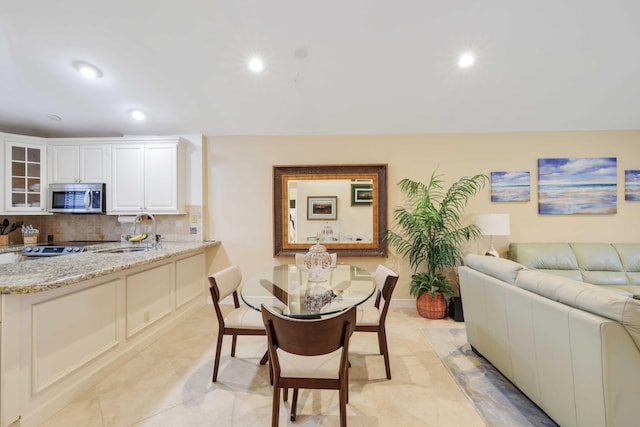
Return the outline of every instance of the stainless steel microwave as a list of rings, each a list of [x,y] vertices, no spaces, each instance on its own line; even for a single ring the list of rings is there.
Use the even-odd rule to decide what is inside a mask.
[[[105,190],[106,186],[104,183],[73,183],[61,184],[50,184],[49,188],[48,207],[48,212],[55,213],[69,213],[102,214],[106,213],[106,194]]]

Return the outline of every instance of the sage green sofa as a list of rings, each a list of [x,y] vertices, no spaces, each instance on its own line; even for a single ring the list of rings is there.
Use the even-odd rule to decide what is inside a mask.
[[[464,265],[458,269],[467,338],[473,349],[484,357],[562,427],[632,427],[640,425],[637,402],[640,395],[640,301],[607,288],[532,269],[507,259],[472,254],[465,256]],[[549,258],[549,266],[558,267],[558,263]]]
[[[616,290],[630,293],[635,298],[640,298],[640,243],[510,243],[508,258],[531,269],[542,270],[549,273],[600,286],[606,286]]]

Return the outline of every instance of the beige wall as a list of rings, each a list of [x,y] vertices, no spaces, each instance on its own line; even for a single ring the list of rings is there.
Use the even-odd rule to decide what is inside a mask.
[[[448,183],[462,176],[495,171],[531,171],[531,201],[524,203],[491,203],[489,184],[469,205],[466,211],[470,222],[479,213],[511,213],[511,236],[495,238],[496,248],[504,255],[510,241],[595,241],[640,242],[640,202],[624,202],[624,170],[640,168],[640,131],[620,132],[503,133],[477,134],[359,136],[245,137],[206,137],[205,209],[209,211],[205,223],[206,237],[222,241],[215,267],[233,262],[241,266],[245,278],[275,264],[291,262],[289,258],[273,258],[272,183],[272,165],[380,163],[388,163],[389,224],[394,207],[402,203],[396,183],[406,177],[426,182],[436,167]],[[555,157],[616,157],[618,164],[618,212],[614,215],[537,215],[537,159]],[[394,298],[409,298],[408,285],[411,271],[406,263],[390,252],[389,258],[358,258],[345,260],[373,270],[378,263],[384,263],[400,272],[401,277]],[[479,252],[488,246],[488,239],[484,238],[465,247],[465,251]]]

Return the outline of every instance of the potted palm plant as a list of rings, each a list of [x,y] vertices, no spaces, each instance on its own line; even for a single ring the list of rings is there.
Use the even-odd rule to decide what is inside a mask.
[[[416,306],[422,317],[435,318],[444,318],[448,302],[455,293],[446,276],[446,272],[456,267],[462,260],[461,244],[481,236],[480,229],[474,224],[462,225],[464,210],[470,199],[482,189],[488,179],[487,175],[479,174],[460,178],[447,189],[443,187],[442,175],[437,175],[435,171],[427,184],[405,178],[399,182],[399,186],[405,197],[406,206],[396,208],[393,215],[401,232],[387,231],[387,240],[400,256],[407,257],[413,272],[410,288],[410,294],[416,297]]]

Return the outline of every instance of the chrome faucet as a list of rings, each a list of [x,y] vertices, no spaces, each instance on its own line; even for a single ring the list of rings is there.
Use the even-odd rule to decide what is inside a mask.
[[[157,233],[156,226],[156,221],[155,217],[151,214],[147,212],[141,212],[134,217],[133,222],[129,230],[129,234],[134,234],[135,230],[136,224],[145,216],[151,219],[152,223],[152,228],[151,235],[145,239],[145,248],[148,248],[149,244],[149,238],[150,240],[152,248],[157,248],[158,246],[156,242],[156,237]]]

